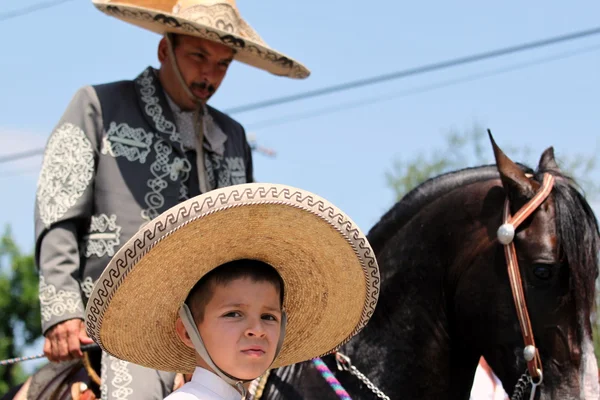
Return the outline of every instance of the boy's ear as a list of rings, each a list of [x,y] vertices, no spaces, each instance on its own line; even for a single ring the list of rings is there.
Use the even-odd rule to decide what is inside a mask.
[[[181,317],[178,317],[175,324],[176,331],[178,336],[183,343],[188,347],[195,349],[195,348],[185,327],[182,320],[181,321]]]

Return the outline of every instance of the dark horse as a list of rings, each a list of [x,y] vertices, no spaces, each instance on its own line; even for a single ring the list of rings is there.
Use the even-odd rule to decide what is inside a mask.
[[[385,214],[368,235],[380,265],[382,280],[380,299],[373,318],[361,333],[340,350],[373,385],[391,399],[468,399],[479,359],[483,354],[510,395],[527,368],[523,353],[524,343],[510,286],[503,246],[498,242],[497,231],[503,222],[503,208],[508,195],[511,213],[516,213],[540,188],[544,172],[556,178],[551,194],[516,231],[515,246],[527,307],[543,368],[543,380],[536,393],[535,399],[573,400],[598,398],[598,371],[592,344],[591,313],[593,309],[600,243],[597,221],[590,207],[574,183],[559,170],[551,148],[543,152],[536,172],[513,162],[496,146],[490,134],[497,165],[465,169],[433,178],[416,188]],[[307,362],[271,371],[261,399],[333,399],[338,398],[311,362]],[[334,354],[322,358],[353,399],[378,399],[374,391],[347,370],[338,371]]]

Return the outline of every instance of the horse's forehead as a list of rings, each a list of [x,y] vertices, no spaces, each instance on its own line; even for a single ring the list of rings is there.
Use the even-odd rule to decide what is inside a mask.
[[[558,255],[558,251],[557,244],[558,242],[555,219],[556,215],[553,198],[549,197],[538,209],[534,211],[529,219],[529,222],[518,236],[520,240],[522,249],[530,256],[534,258],[540,258],[539,261],[555,262]]]

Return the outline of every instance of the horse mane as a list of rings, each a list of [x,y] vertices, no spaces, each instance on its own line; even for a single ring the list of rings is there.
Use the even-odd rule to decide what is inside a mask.
[[[570,284],[570,291],[577,304],[577,308],[584,311],[588,316],[594,308],[595,298],[595,286],[599,271],[598,257],[600,250],[600,233],[597,219],[590,205],[586,200],[580,187],[572,178],[558,171],[549,169],[536,172],[535,177],[537,181],[542,182],[544,172],[550,173],[555,176],[555,184],[552,192],[555,204],[556,220],[556,226],[561,259],[563,263],[568,263],[571,277]],[[590,329],[589,320],[581,322]]]
[[[496,165],[482,165],[484,166],[468,167],[463,169],[452,171],[430,178],[413,189],[408,193],[387,212],[381,218],[371,229],[368,233],[369,241],[376,254],[390,236],[412,219],[417,212],[432,201],[459,187],[470,184],[500,177]],[[533,173],[530,167],[518,164],[526,173]]]

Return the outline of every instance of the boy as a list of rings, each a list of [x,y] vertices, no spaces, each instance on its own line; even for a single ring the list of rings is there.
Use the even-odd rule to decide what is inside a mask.
[[[95,286],[86,310],[87,332],[103,350],[120,359],[159,370],[194,374],[192,380],[169,396],[168,400],[245,399],[248,384],[269,369],[304,361],[332,352],[361,330],[372,315],[379,294],[379,270],[372,251],[364,235],[344,213],[322,198],[302,190],[282,185],[252,183],[214,190],[173,207],[142,228],[113,258]]]
[[[176,324],[177,335],[191,349],[204,347],[212,357],[205,361],[197,352],[196,357],[197,366],[191,381],[166,399],[183,399],[209,398],[207,381],[211,381],[235,398],[240,396],[234,387],[239,381],[238,390],[242,391],[247,389],[248,383],[265,372],[273,362],[278,349],[279,339],[283,337],[281,330],[281,323],[283,315],[283,282],[275,269],[266,263],[254,260],[237,260],[225,264],[208,273],[191,291],[186,302],[194,321],[187,320],[185,314],[178,318]],[[194,333],[196,327],[204,344],[195,343],[188,331]],[[226,382],[217,383],[218,375]],[[233,381],[230,377],[237,377]]]

